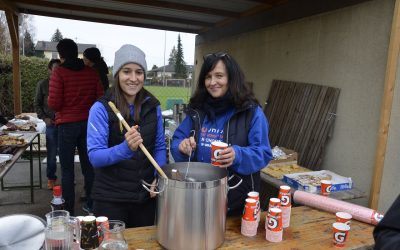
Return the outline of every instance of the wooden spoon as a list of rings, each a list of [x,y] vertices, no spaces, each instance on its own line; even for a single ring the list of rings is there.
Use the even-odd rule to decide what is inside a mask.
[[[139,146],[149,160],[156,169],[161,176],[167,179],[169,178],[167,176],[158,164],[151,155],[143,144],[140,144]],[[130,127],[121,114],[119,110],[118,110],[113,102],[109,101],[108,103],[111,108],[118,118],[120,120],[127,131],[130,131],[131,129]]]

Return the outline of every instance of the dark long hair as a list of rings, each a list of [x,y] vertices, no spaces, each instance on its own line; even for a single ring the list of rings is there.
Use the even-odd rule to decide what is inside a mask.
[[[193,95],[190,99],[189,106],[193,108],[202,108],[203,104],[207,99],[210,95],[207,90],[205,86],[205,79],[207,74],[214,69],[218,61],[222,61],[226,68],[228,76],[228,89],[233,99],[234,104],[237,109],[243,108],[252,103],[259,104],[252,91],[249,86],[245,80],[245,77],[240,67],[233,57],[227,54],[228,53],[219,52],[217,53],[209,54],[204,57],[204,61],[202,66],[200,72],[196,89]]]
[[[112,99],[113,99],[116,106],[119,110],[126,121],[129,121],[131,117],[130,118],[130,113],[129,104],[126,99],[120,86],[118,73],[117,73],[114,79],[114,81],[113,85],[110,90],[111,91]],[[134,103],[134,115],[133,119],[135,123],[136,124],[140,125],[140,116],[141,106],[147,96],[151,97],[155,97],[149,92],[142,87],[142,88],[136,95]]]

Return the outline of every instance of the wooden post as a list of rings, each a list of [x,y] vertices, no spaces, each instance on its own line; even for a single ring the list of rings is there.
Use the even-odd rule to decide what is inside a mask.
[[[19,51],[19,18],[18,13],[12,3],[6,0],[0,0],[0,4],[5,10],[6,17],[10,35],[12,45],[13,79],[14,106],[14,114],[21,114],[22,110],[21,95],[20,58]]]
[[[380,122],[377,141],[377,146],[375,156],[374,170],[372,177],[372,186],[370,192],[369,207],[373,209],[377,209],[378,205],[381,186],[385,157],[389,127],[392,107],[396,76],[398,64],[400,44],[400,10],[399,8],[400,0],[396,0],[395,5],[392,24],[386,70],[385,74],[384,91],[384,95],[382,100]]]

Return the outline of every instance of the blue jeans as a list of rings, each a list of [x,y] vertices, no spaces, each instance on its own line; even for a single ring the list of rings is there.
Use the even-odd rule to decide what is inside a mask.
[[[58,150],[57,151],[58,147],[57,140],[58,142],[57,128],[55,125],[51,125],[46,127],[46,139],[47,159],[47,166],[46,170],[47,178],[50,180],[56,180],[57,178],[56,173],[57,161],[56,157]]]
[[[62,194],[65,201],[65,209],[74,215],[75,193],[75,189],[74,182],[75,178],[74,173],[74,160],[75,150],[77,147],[80,160],[81,170],[84,177],[84,186],[87,199],[87,205],[92,209],[92,202],[90,195],[94,177],[94,171],[92,166],[89,161],[87,151],[87,121],[82,121],[80,122],[76,122],[61,124],[58,127],[58,137],[59,153],[62,175]]]

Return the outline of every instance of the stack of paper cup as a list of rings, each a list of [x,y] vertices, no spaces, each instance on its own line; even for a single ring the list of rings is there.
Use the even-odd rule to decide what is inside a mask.
[[[268,225],[266,229],[266,240],[267,240],[271,242],[278,242],[282,241],[283,236],[282,221],[282,210],[278,208],[271,208],[269,213],[268,220]]]
[[[278,198],[279,198],[281,202],[282,218],[283,224],[283,228],[285,228],[289,227],[290,223],[291,207],[291,200],[290,187],[288,186],[280,186],[280,189]]]
[[[268,219],[270,211],[273,208],[280,208],[280,199],[276,198],[270,198],[269,201],[268,211],[266,216],[265,225],[265,229],[269,228],[268,227]]]
[[[254,199],[257,201],[256,216],[256,220],[258,224],[260,220],[261,211],[259,197],[259,193],[255,191],[253,191],[248,193],[248,198]]]
[[[241,229],[241,233],[246,236],[255,236],[257,233],[258,222],[257,221],[257,200],[251,198],[247,198],[242,219]]]
[[[247,198],[242,218],[241,227],[241,231],[242,235],[252,237],[250,236],[255,236],[257,233],[257,229],[258,225],[256,217],[257,213],[257,202],[255,199]]]

